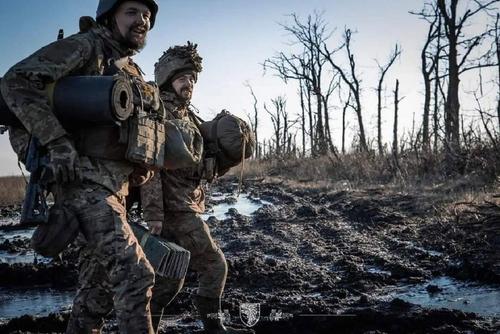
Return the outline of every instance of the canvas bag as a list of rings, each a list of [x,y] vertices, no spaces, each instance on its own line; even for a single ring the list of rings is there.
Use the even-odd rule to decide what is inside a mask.
[[[219,176],[224,174],[232,167],[236,166],[241,163],[243,159],[249,158],[253,153],[256,145],[254,136],[248,124],[244,121],[226,110],[223,110],[211,121],[204,122],[200,124],[200,130],[205,142],[207,152],[207,156],[216,156],[217,173]]]

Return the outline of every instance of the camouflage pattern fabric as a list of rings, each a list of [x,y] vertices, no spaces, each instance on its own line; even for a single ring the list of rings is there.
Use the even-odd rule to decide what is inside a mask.
[[[80,254],[79,287],[74,302],[68,326],[67,333],[89,333],[96,329],[100,330],[103,324],[103,318],[115,308],[120,333],[151,333],[151,322],[149,305],[154,278],[153,270],[146,258],[139,244],[126,220],[126,211],[124,205],[124,197],[118,197],[100,186],[93,184],[81,184],[64,187],[63,204],[77,215],[80,225],[80,229],[85,241],[85,246]]]
[[[199,284],[197,294],[205,297],[214,298],[220,298],[222,295],[227,275],[227,264],[223,252],[211,236],[208,226],[199,215],[195,213],[179,212],[166,212],[162,234],[165,238],[170,239],[191,252],[191,259],[189,268],[197,272]]]
[[[161,236],[166,239],[174,242],[191,252],[191,257],[189,269],[197,272],[199,281],[197,295],[210,298],[221,298],[224,288],[227,275],[227,264],[223,252],[212,238],[208,226],[198,214],[186,212],[165,212],[165,218],[162,229]],[[175,280],[156,277],[155,285],[153,289],[153,296],[151,302],[151,312],[153,320],[154,328],[157,328],[159,322],[164,308],[168,306],[182,288],[184,280]]]
[[[154,278],[153,270],[146,259],[126,221],[123,200],[128,191],[128,178],[134,167],[131,163],[124,161],[115,161],[79,156],[79,166],[83,183],[64,185],[63,192],[67,204],[80,220],[81,228],[87,242],[82,254],[79,288],[73,307],[68,333],[90,332],[89,329],[99,327],[103,317],[114,304],[119,323],[120,333],[153,333],[149,305]],[[58,80],[69,75],[102,75],[110,58],[117,59],[133,55],[133,50],[123,48],[113,39],[110,30],[96,25],[88,32],[77,34],[55,42],[39,50],[10,69],[1,82],[1,92],[9,107],[20,120],[28,132],[36,137],[44,144],[68,134],[52,112],[49,94],[50,86]]]
[[[211,236],[208,225],[198,216],[205,211],[205,194],[202,186],[200,173],[198,168],[183,169],[168,171],[163,170],[155,175],[150,181],[141,187],[141,202],[143,210],[143,217],[145,221],[163,221],[161,236],[176,243],[191,252],[190,269],[198,272],[199,284],[197,294],[203,296],[213,298],[221,298],[227,275],[227,264],[223,253]],[[153,320],[156,326],[164,307],[168,306],[182,287],[184,281],[164,281],[160,280],[155,283],[151,305]],[[188,119],[196,123],[187,107],[178,101],[173,93],[163,92],[161,97],[167,111],[167,119]]]
[[[188,212],[203,213],[205,210],[205,194],[201,182],[199,167],[173,170],[161,170],[161,177],[157,176],[147,183],[141,189],[141,200],[145,221],[163,221],[164,211],[173,212]],[[176,99],[175,94],[171,93],[162,92],[161,97],[165,107],[167,119],[179,119],[188,120],[196,124],[196,120],[191,116],[188,108]],[[163,194],[163,200],[159,194]]]

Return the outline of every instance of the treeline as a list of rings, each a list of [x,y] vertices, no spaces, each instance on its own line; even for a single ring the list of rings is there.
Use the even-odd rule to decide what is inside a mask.
[[[399,94],[399,79],[395,80],[392,92],[393,118],[393,139],[389,153],[384,143],[382,127],[383,119],[383,90],[387,73],[402,53],[402,46],[396,43],[384,62],[377,61],[378,81],[375,90],[377,94],[377,125],[376,138],[369,138],[365,129],[365,108],[362,97],[362,80],[353,46],[353,32],[349,27],[344,28],[340,41],[334,42],[333,33],[321,13],[315,13],[302,20],[295,14],[291,14],[291,23],[281,26],[292,38],[293,50],[284,50],[265,60],[263,64],[265,72],[278,76],[285,83],[296,82],[300,99],[299,115],[288,113],[286,96],[278,96],[263,104],[263,111],[251,86],[247,84],[254,101],[253,112],[248,117],[259,145],[255,158],[276,157],[316,157],[328,155],[340,160],[348,152],[346,134],[346,115],[353,111],[356,118],[356,135],[351,145],[356,151],[373,156],[382,156],[390,153],[397,165],[399,155],[410,150],[420,156],[435,153],[444,153],[451,169],[475,144],[488,145],[498,153],[500,148],[500,27],[499,0],[482,1],[427,0],[420,11],[410,13],[427,23],[428,28],[421,54],[421,72],[424,85],[423,112],[414,123],[413,132],[405,139],[398,130],[399,104],[402,98]],[[477,73],[477,90],[468,93],[475,103],[480,126],[473,122],[466,122],[462,114],[460,100],[460,81],[464,73]],[[269,115],[273,126],[273,134],[269,140],[259,140],[258,121],[261,114]],[[483,89],[486,84],[494,87],[497,92],[496,111],[482,105]],[[330,126],[333,111],[332,100],[341,112],[342,131],[335,135]],[[499,73],[492,82],[483,83],[482,72],[483,67]],[[479,20],[482,25],[478,34],[467,35],[464,28]],[[334,135],[340,136],[341,147],[334,145]]]

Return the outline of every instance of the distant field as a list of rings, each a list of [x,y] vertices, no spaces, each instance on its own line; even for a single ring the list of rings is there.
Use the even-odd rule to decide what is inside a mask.
[[[25,189],[26,182],[22,176],[9,176],[5,177],[0,177],[0,206],[9,205],[14,205],[21,204],[24,197]]]

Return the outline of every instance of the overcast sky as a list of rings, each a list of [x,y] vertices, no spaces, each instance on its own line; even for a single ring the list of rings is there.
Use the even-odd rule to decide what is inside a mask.
[[[334,0],[159,0],[160,9],[155,28],[149,33],[147,46],[135,59],[145,72],[148,79],[153,80],[153,64],[170,45],[183,44],[188,40],[196,43],[204,60],[204,68],[194,92],[193,104],[200,110],[200,116],[209,119],[222,109],[227,109],[242,117],[253,109],[253,100],[244,84],[247,80],[253,87],[260,104],[261,114],[260,119],[262,136],[270,136],[271,124],[261,105],[277,95],[287,95],[289,113],[294,114],[300,112],[295,84],[286,85],[270,73],[263,74],[262,63],[278,51],[289,49],[290,38],[278,23],[291,22],[286,14],[296,13],[304,19],[315,11],[324,11],[324,18],[331,29],[338,28],[329,42],[332,48],[340,43],[342,30],[346,26],[358,32],[353,36],[353,45],[362,82],[366,125],[369,138],[374,138],[375,130],[376,95],[375,90],[378,71],[375,58],[384,64],[396,42],[400,43],[403,50],[402,56],[386,76],[387,92],[384,122],[384,137],[386,141],[391,141],[392,113],[392,92],[396,78],[400,79],[400,95],[405,97],[400,106],[402,127],[409,129],[414,114],[420,121],[423,89],[420,71],[420,51],[426,36],[426,24],[407,11],[421,9],[422,0],[368,0],[362,1]],[[66,36],[77,32],[79,17],[85,15],[94,16],[98,0],[20,0],[16,1],[0,1],[0,46],[0,76],[21,59],[56,39],[58,30],[63,27]],[[0,175],[19,174],[16,160],[5,134],[0,137]],[[332,101],[331,126],[335,139],[339,142],[340,120],[337,101]],[[352,116],[349,121],[352,136],[355,130],[355,120]],[[469,82],[462,80],[464,88],[474,86],[475,80]],[[493,69],[485,72],[486,76],[493,73]]]

